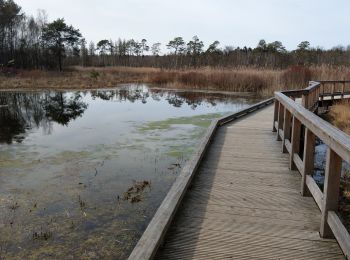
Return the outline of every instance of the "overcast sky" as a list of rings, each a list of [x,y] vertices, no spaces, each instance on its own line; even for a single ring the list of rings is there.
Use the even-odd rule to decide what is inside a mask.
[[[260,39],[264,39],[269,42],[279,40],[289,49],[295,49],[298,43],[304,40],[310,41],[311,45],[329,48],[341,44],[345,46],[350,45],[350,0],[175,0],[171,1],[163,0],[15,0],[23,9],[26,14],[36,14],[38,9],[44,9],[48,12],[49,20],[63,17],[70,24],[79,29],[87,40],[114,39],[122,38],[140,40],[144,38],[151,43],[160,41],[163,45],[176,36],[182,36],[187,41],[196,34],[207,45],[215,40],[219,40],[222,46],[226,45],[255,47]]]

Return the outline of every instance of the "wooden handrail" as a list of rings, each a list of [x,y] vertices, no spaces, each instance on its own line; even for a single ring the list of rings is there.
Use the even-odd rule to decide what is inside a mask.
[[[350,83],[350,80],[318,80],[314,82],[325,83]]]
[[[275,93],[275,97],[278,102],[284,107],[295,117],[308,129],[314,133],[318,137],[327,145],[337,152],[344,160],[350,163],[350,136],[345,133],[324,120],[310,111],[306,109],[301,105],[295,102],[291,99],[281,93]]]
[[[319,83],[321,82],[311,81],[310,80],[309,85],[308,87],[304,89],[304,92],[309,92],[317,89],[321,83]]]
[[[293,100],[295,93],[290,98],[287,92],[275,92],[275,112],[273,126],[273,130],[277,132],[277,140],[282,140],[282,152],[290,154],[290,169],[299,171],[302,176],[301,187],[301,194],[304,196],[312,195],[320,209],[322,214],[320,232],[321,237],[325,238],[335,236],[346,257],[350,258],[350,242],[345,240],[350,238],[348,231],[341,222],[337,214],[338,206],[341,171],[341,165],[343,160],[350,163],[350,136],[340,130],[313,113],[314,109],[318,107],[319,102],[324,94],[324,84],[333,84],[332,90],[330,94],[332,97],[340,92],[335,92],[335,88],[336,84],[344,84],[340,93],[342,99],[345,93],[344,85],[350,81],[324,81],[320,82],[310,82],[309,87],[300,91],[302,98],[302,105]],[[328,146],[327,153],[324,185],[323,193],[319,188],[312,176],[314,169],[314,161],[315,139],[317,137]],[[301,135],[303,127],[305,129],[303,139]],[[302,159],[300,154],[303,154]],[[303,148],[301,145],[303,141]]]

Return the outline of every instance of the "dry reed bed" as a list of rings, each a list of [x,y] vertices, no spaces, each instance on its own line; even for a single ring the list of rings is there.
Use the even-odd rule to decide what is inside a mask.
[[[274,91],[281,90],[303,88],[306,86],[309,80],[331,80],[350,79],[350,67],[340,66],[335,67],[329,66],[314,66],[308,67],[296,65],[284,70],[278,70],[248,67],[230,68],[205,68],[181,70],[164,70],[156,68],[107,67],[105,68],[88,68],[76,67],[72,68],[68,71],[62,73],[46,71],[20,71],[16,76],[10,77],[0,76],[0,89],[80,89],[103,88],[114,87],[118,84],[123,83],[148,83],[157,84],[164,87],[195,89],[203,89],[224,91],[245,92],[255,92],[264,96],[272,95]]]
[[[350,134],[350,105],[349,101],[345,100],[342,101],[330,107],[330,110],[328,114],[327,113],[327,118],[332,124],[348,134]]]

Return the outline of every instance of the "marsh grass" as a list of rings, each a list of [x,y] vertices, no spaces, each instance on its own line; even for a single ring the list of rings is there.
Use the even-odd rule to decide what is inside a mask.
[[[350,104],[348,101],[344,100],[330,107],[330,110],[327,116],[329,121],[335,126],[337,127],[348,134],[350,134]]]
[[[283,70],[251,67],[219,68],[204,67],[204,68],[180,70],[163,70],[158,68],[132,67],[89,67],[85,68],[79,67],[73,67],[61,73],[50,71],[42,71],[34,70],[18,71],[17,75],[13,77],[8,77],[0,76],[0,89],[82,89],[105,88],[115,87],[121,83],[147,83],[156,84],[162,87],[224,91],[241,92],[254,92],[264,96],[268,96],[272,95],[274,91],[280,90],[305,88],[310,80],[332,80],[350,79],[350,67],[342,66],[329,66],[325,65],[308,67],[297,65]]]

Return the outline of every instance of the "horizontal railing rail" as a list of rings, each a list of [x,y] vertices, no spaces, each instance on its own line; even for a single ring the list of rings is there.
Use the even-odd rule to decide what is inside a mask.
[[[302,104],[296,102],[284,92],[275,92],[275,110],[273,126],[273,131],[277,131],[277,139],[282,141],[282,152],[289,153],[290,159],[290,169],[299,171],[302,177],[301,184],[301,194],[304,196],[312,195],[321,211],[321,222],[320,233],[321,237],[326,238],[334,236],[337,240],[347,258],[350,258],[350,237],[349,233],[338,217],[337,213],[339,205],[339,198],[342,162],[343,161],[350,163],[350,136],[330,124],[313,113],[315,104],[319,102],[324,82],[311,82],[310,86],[302,92]],[[316,137],[328,146],[327,151],[323,193],[313,178],[315,143]],[[326,84],[330,84],[346,83],[350,81],[326,81]]]
[[[264,107],[274,102],[274,98],[270,98],[270,99],[260,102],[238,112],[213,120],[205,135],[196,149],[190,161],[188,161],[177,178],[160,206],[128,259],[131,260],[146,260],[153,259],[158,249],[161,244],[168,229],[186,192],[205,153],[218,127],[243,117],[244,116]]]

